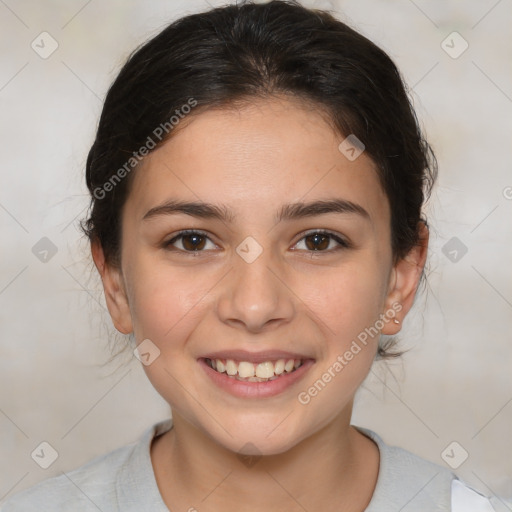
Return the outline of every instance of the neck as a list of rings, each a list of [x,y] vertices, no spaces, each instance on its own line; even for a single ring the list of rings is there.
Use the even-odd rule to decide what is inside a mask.
[[[157,483],[165,503],[172,510],[222,510],[226,512],[243,509],[248,511],[265,510],[271,512],[275,510],[313,510],[363,512],[370,500],[377,481],[379,462],[378,448],[371,440],[350,426],[351,405],[326,426],[284,453],[253,458],[243,457],[221,446],[177,414],[173,414],[173,428],[155,440],[151,448],[151,455]]]

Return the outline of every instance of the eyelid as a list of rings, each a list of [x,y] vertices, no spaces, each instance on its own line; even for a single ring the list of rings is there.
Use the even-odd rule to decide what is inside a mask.
[[[179,231],[170,238],[169,241],[171,241],[181,236],[193,234],[198,234],[209,238],[209,233],[200,229],[190,228],[191,229],[187,229]]]

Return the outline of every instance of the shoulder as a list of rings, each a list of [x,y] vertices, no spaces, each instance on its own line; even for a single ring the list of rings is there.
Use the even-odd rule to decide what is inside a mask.
[[[0,512],[28,512],[45,510],[58,512],[67,510],[98,511],[98,507],[106,512],[112,509],[103,507],[115,502],[115,480],[118,472],[129,458],[133,449],[133,445],[128,445],[96,458],[76,469],[45,480],[29,488],[14,495],[0,506]]]
[[[165,510],[159,494],[152,467],[150,456],[150,448],[152,439],[172,427],[172,420],[164,420],[148,428],[137,441],[95,458],[86,464],[76,469],[45,480],[29,488],[14,495],[0,505],[0,512],[66,512],[72,510],[80,510],[80,512],[105,512],[123,510],[150,510],[154,511]]]
[[[416,510],[465,512],[492,512],[511,511],[507,508],[502,508],[492,499],[488,498],[461,482],[451,470],[422,458],[402,448],[388,445],[374,432],[368,429],[355,427],[362,433],[374,441],[379,448],[380,456],[379,474],[374,494],[366,512],[380,512],[398,510],[409,507]]]

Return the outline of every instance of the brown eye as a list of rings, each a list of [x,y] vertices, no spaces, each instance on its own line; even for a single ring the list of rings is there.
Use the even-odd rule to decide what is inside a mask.
[[[306,236],[305,238],[306,242],[306,246],[311,250],[323,250],[328,248],[330,241],[330,237],[323,234],[316,233],[316,234]]]
[[[310,252],[312,251],[329,253],[338,250],[351,247],[349,243],[342,238],[330,232],[318,231],[318,230],[305,235],[297,244],[297,245],[304,241],[305,248],[299,248]]]
[[[199,250],[203,249],[206,243],[206,238],[201,235],[186,235],[182,237],[183,242],[183,247],[187,250]]]
[[[171,250],[175,248],[184,252],[204,252],[205,247],[210,239],[205,234],[195,231],[183,231],[173,238],[164,244],[164,248]]]

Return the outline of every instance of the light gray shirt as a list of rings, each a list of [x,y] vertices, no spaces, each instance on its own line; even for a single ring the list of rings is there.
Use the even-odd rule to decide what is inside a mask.
[[[150,449],[153,438],[172,428],[172,419],[166,419],[147,429],[138,441],[101,456],[74,470],[45,480],[36,485],[14,495],[0,506],[0,512],[166,512],[170,512],[163,501],[157,485],[150,456]],[[365,512],[439,512],[443,511],[460,512],[510,512],[512,509],[499,500],[490,500],[460,483],[451,471],[423,459],[403,449],[386,445],[378,435],[367,429],[355,427],[377,443],[380,453],[380,464],[377,484],[371,501]],[[452,506],[452,499],[458,494],[457,503]],[[190,505],[200,510],[199,503]],[[459,483],[457,493],[454,484]]]

